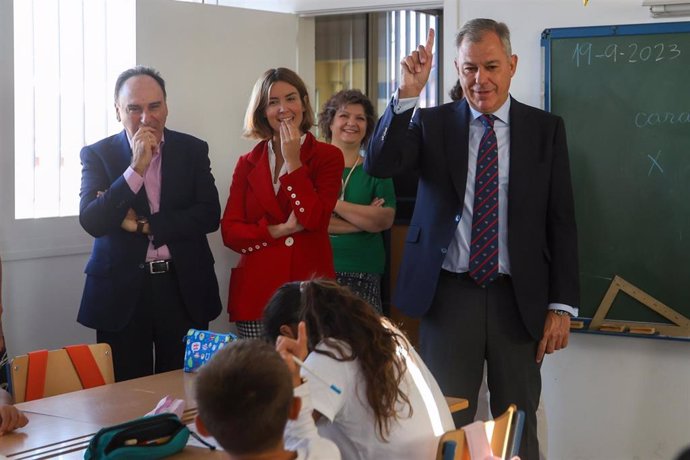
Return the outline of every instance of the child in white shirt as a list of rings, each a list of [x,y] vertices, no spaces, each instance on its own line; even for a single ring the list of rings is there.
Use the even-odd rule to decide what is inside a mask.
[[[366,460],[371,459],[422,460],[435,458],[439,437],[445,432],[455,428],[445,399],[435,380],[419,356],[401,332],[348,289],[332,281],[318,280],[286,284],[276,292],[264,311],[264,332],[267,337],[305,361],[306,366],[327,381],[326,385],[302,369],[302,376],[310,380],[319,434],[335,442],[344,459]],[[308,337],[303,347],[299,346],[299,333]]]

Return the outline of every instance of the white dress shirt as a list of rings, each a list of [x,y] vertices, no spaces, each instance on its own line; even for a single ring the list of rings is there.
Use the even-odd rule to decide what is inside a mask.
[[[483,114],[470,106],[471,120],[469,128],[468,161],[467,179],[463,204],[462,215],[458,214],[455,219],[458,224],[447,251],[442,268],[450,272],[461,273],[469,271],[469,264],[471,233],[473,210],[477,156],[480,141],[484,132],[484,127],[479,118]],[[510,150],[510,133],[509,114],[511,101],[510,96],[506,101],[493,115],[497,117],[494,124],[498,147],[499,179],[499,273],[511,275],[511,268],[508,247],[508,201]],[[394,96],[393,107],[394,112],[398,114],[417,106],[418,98],[408,98],[398,99],[396,91]],[[548,308],[552,310],[564,310],[574,316],[578,316],[578,308],[559,303],[550,303]]]

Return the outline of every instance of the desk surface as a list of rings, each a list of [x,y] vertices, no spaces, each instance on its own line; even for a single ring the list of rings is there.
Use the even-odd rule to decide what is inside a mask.
[[[160,400],[167,395],[177,399],[185,399],[186,409],[182,419],[186,423],[191,423],[196,413],[196,403],[193,396],[193,385],[195,374],[188,374],[180,370],[150,376],[17,404],[16,407],[24,412],[29,419],[29,424],[23,428],[0,438],[0,454],[7,455],[12,454],[12,459],[34,459],[58,456],[65,459],[82,459],[84,450],[91,438],[100,428],[124,422],[144,415],[155,407]],[[219,458],[223,455],[208,450],[189,446],[181,453],[171,458]]]
[[[27,426],[12,433],[0,437],[0,455],[12,455],[12,460],[25,460],[56,457],[69,460],[83,458],[83,452],[91,438],[100,428],[124,422],[144,415],[155,407],[160,400],[167,395],[186,401],[186,409],[182,419],[184,423],[192,423],[196,413],[196,404],[193,394],[194,375],[178,370],[160,374],[17,404],[17,408],[25,412],[30,421]],[[187,446],[184,451],[170,458],[177,459],[213,459],[222,458],[224,454],[197,447]],[[452,413],[468,407],[468,401],[460,398],[445,397]]]
[[[29,423],[26,427],[0,437],[0,454],[5,455],[15,454],[17,459],[48,458],[52,456],[76,450],[81,453],[79,458],[83,458],[83,450],[95,432],[102,427],[96,424],[83,422],[52,416],[34,413],[26,413]]]
[[[156,404],[166,395],[186,401],[186,409],[196,409],[196,403],[193,396],[193,382],[196,375],[177,370],[169,372],[116,383],[17,404],[17,408],[25,412],[56,416],[106,426],[124,422],[144,415],[155,408]]]

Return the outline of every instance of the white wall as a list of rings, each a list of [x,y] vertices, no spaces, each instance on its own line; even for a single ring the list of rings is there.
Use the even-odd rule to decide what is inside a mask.
[[[296,15],[159,0],[139,0],[137,4],[137,63],[153,66],[158,69],[166,80],[169,112],[167,124],[169,128],[191,133],[209,142],[212,169],[220,195],[221,205],[224,210],[233,170],[239,156],[247,152],[256,143],[241,138],[243,118],[254,82],[268,68],[282,66],[297,69],[298,49],[304,50],[299,56],[312,65],[305,76],[308,86],[313,80],[313,55],[314,41],[312,29],[311,43],[300,43],[298,24],[300,20]],[[216,262],[216,271],[220,286],[221,299],[226,306],[230,270],[237,262],[237,255],[223,246],[219,231],[209,237]],[[228,329],[228,314],[224,311],[211,327],[219,331]],[[311,21],[304,20],[306,29]]]
[[[573,334],[568,348],[547,358],[543,367],[543,394],[548,420],[550,459],[561,460],[673,459],[684,446],[690,445],[690,343],[632,338]],[[476,17],[488,17],[505,22],[511,29],[513,52],[519,56],[517,71],[512,83],[511,92],[517,99],[534,106],[542,106],[542,81],[540,35],[545,28],[659,22],[650,18],[648,9],[641,6],[641,0],[591,0],[586,8],[580,0],[453,0],[445,2],[447,15],[450,8],[457,8],[457,23],[451,28],[456,29],[467,20]],[[453,44],[446,38],[447,47],[445,83],[452,82],[456,79],[452,72]]]
[[[168,0],[137,0],[137,61],[160,70],[167,83],[169,111],[168,127],[190,133],[209,142],[213,172],[224,209],[233,169],[238,157],[254,144],[241,138],[243,116],[253,84],[263,71],[271,67],[286,66],[301,72],[298,61],[304,69],[304,78],[311,89],[314,81],[314,47],[313,20],[291,15],[185,3]],[[47,226],[75,239],[76,243],[60,248],[46,246],[35,252],[26,242],[17,240],[15,236],[24,236],[13,228],[12,182],[0,181],[0,255],[3,260],[3,324],[10,354],[15,355],[39,348],[56,348],[72,343],[95,342],[95,332],[75,322],[84,281],[83,269],[87,260],[91,241],[74,218],[22,222],[33,227]],[[13,165],[13,113],[11,0],[0,0],[0,99],[4,108],[0,113],[0,166],[3,170],[2,177],[11,176]],[[222,245],[220,234],[210,235],[223,304],[226,304],[230,267],[236,263],[236,255]],[[211,327],[220,331],[229,329],[227,314],[224,310]]]
[[[650,339],[583,334],[573,334],[568,348],[547,358],[542,371],[544,401],[548,420],[549,458],[556,460],[583,460],[587,459],[616,460],[671,460],[685,447],[690,445],[690,372],[689,343]]]

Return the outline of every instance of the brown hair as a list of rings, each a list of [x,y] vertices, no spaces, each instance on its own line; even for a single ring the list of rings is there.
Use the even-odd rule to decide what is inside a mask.
[[[274,133],[265,115],[265,111],[268,104],[269,94],[271,86],[276,82],[281,81],[294,86],[297,90],[305,110],[300,128],[302,133],[306,133],[314,125],[314,113],[308,98],[306,86],[301,78],[293,71],[286,68],[281,67],[269,69],[262,74],[256,82],[253,88],[245,115],[243,136],[247,138],[264,140],[272,138]]]
[[[351,90],[343,90],[333,95],[324,105],[318,117],[318,126],[324,138],[327,142],[331,142],[332,138],[332,132],[330,127],[338,110],[352,104],[360,104],[364,109],[367,124],[365,136],[362,140],[362,144],[365,144],[373,132],[376,121],[376,115],[373,105],[367,96],[363,94],[360,90],[353,89]]]
[[[382,440],[386,440],[393,422],[402,416],[400,403],[409,407],[406,417],[412,416],[412,407],[408,397],[400,388],[407,369],[406,361],[398,356],[399,346],[407,351],[409,342],[397,329],[384,326],[382,317],[367,303],[348,289],[331,280],[315,279],[311,281],[287,283],[277,290],[264,311],[264,328],[269,340],[275,341],[279,333],[274,315],[288,320],[295,319],[294,312],[299,312],[299,320],[306,321],[309,351],[326,355],[338,361],[357,361],[365,380],[367,401],[374,415],[377,432]],[[336,350],[337,354],[314,348],[321,342]],[[341,342],[347,343],[349,349],[342,347]]]
[[[224,449],[234,455],[259,453],[276,446],[283,441],[283,432],[287,421],[293,398],[293,387],[289,370],[284,361],[271,345],[259,340],[246,339],[230,343],[216,353],[211,360],[200,369],[195,385],[198,414],[208,430]]]
[[[460,83],[460,80],[457,80],[453,87],[449,90],[449,95],[452,101],[457,101],[463,98],[464,95],[462,87]]]

